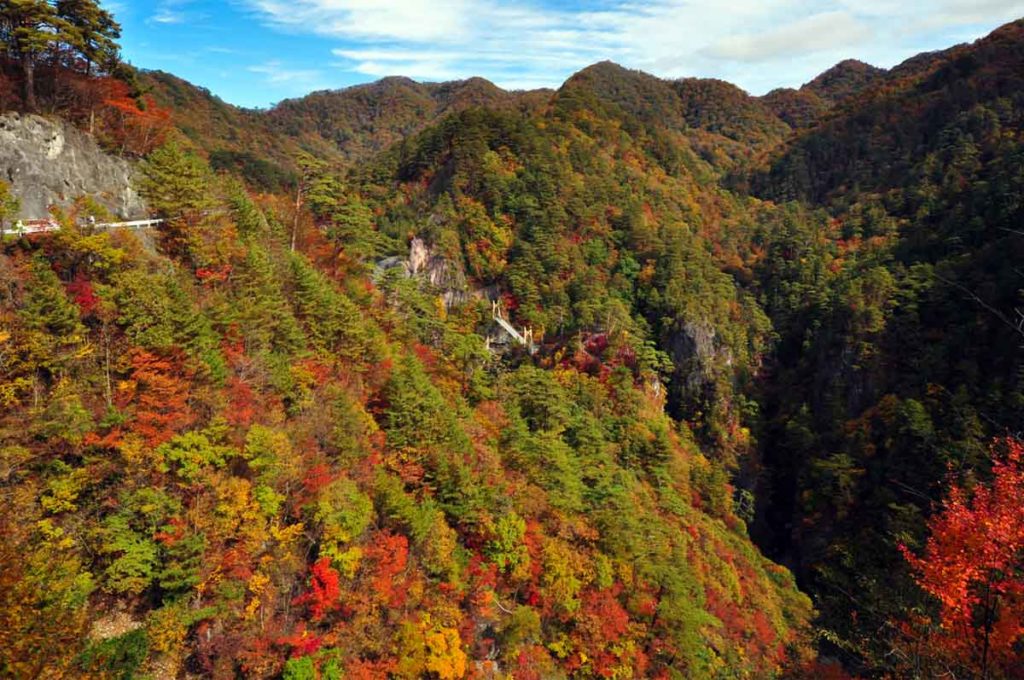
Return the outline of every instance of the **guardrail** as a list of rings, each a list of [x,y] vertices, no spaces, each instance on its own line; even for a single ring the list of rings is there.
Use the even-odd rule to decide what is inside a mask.
[[[4,232],[16,235],[24,235],[55,232],[60,230],[61,226],[57,221],[50,219],[36,219],[32,220],[20,220]],[[143,229],[153,227],[163,223],[165,219],[146,219],[121,222],[99,223],[82,221],[79,226],[101,229]]]

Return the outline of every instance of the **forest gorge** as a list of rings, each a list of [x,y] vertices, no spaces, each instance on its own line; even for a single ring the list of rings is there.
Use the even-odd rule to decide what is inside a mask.
[[[1024,21],[1009,24],[971,45],[920,55],[889,71],[845,61],[804,86],[753,97],[724,81],[663,80],[604,61],[580,71],[556,91],[506,92],[482,79],[428,85],[397,78],[286,101],[266,111],[240,110],[169,74],[139,70],[118,61],[119,26],[94,0],[13,0],[0,4],[0,109],[60,118],[90,133],[106,152],[133,161],[136,185],[160,226],[144,233],[95,227],[113,219],[98,197],[84,196],[51,212],[59,231],[17,234],[18,195],[0,182],[0,674],[12,678],[793,678],[1024,678],[1024,447],[1016,437],[1024,415]],[[537,352],[500,340],[495,303],[515,327],[532,329]]]

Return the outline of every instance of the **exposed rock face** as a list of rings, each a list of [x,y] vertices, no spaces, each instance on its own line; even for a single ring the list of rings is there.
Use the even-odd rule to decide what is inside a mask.
[[[715,329],[706,323],[685,321],[668,340],[668,349],[676,369],[671,385],[676,398],[683,403],[696,403],[702,400],[710,402],[716,398],[715,376],[724,370],[730,369],[733,364],[732,353],[718,341]]]
[[[466,277],[460,266],[437,254],[421,238],[414,238],[410,244],[410,253],[407,260],[397,256],[388,258],[377,263],[377,272],[383,272],[396,267],[402,267],[408,277],[420,276],[440,291],[446,307],[450,308],[465,303],[472,297],[467,287]]]
[[[147,214],[144,202],[132,186],[133,167],[126,161],[104,153],[92,138],[64,121],[15,113],[2,113],[0,117],[0,180],[7,182],[21,202],[20,219],[36,219],[48,217],[50,206],[68,207],[78,196],[89,195],[119,217],[127,219],[143,217]]]
[[[439,255],[433,253],[432,249],[420,238],[414,238],[410,245],[409,269],[412,275],[422,274],[430,283],[441,291],[446,307],[450,308],[464,303],[469,300],[466,277],[460,266]]]

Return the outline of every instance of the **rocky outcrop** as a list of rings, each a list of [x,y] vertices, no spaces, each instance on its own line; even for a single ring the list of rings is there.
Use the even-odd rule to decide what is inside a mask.
[[[67,207],[79,196],[90,196],[117,216],[126,220],[146,216],[145,204],[132,185],[133,168],[127,161],[108,155],[100,149],[92,137],[62,120],[14,113],[2,113],[0,117],[0,179],[11,186],[13,194],[20,199],[21,207],[18,217],[25,219],[47,218],[50,206]]]
[[[702,403],[712,403],[722,395],[718,394],[719,379],[732,370],[734,362],[732,352],[722,344],[713,326],[705,322],[685,321],[668,338],[667,349],[676,368],[670,385],[674,401],[692,408]]]
[[[410,244],[410,252],[408,258],[402,258],[398,256],[388,258],[377,263],[377,272],[381,273],[400,266],[408,277],[420,276],[441,292],[445,306],[449,309],[464,303],[473,297],[468,289],[466,277],[460,265],[452,262],[437,253],[421,238],[413,238]]]
[[[412,275],[421,275],[425,278],[435,287],[441,291],[446,307],[450,308],[467,302],[470,297],[467,288],[467,283],[465,275],[459,263],[454,263],[442,256],[435,254],[429,246],[420,238],[414,238],[410,245],[409,267]]]

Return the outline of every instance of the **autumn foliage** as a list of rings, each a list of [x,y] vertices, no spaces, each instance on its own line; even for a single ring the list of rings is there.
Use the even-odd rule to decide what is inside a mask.
[[[193,418],[188,405],[188,372],[182,364],[181,356],[161,356],[142,350],[137,350],[131,354],[132,377],[122,385],[119,397],[135,408],[135,417],[130,430],[143,437],[150,446],[156,446],[170,439],[177,432],[192,422]]]
[[[312,566],[310,578],[310,591],[296,598],[294,604],[299,605],[308,605],[311,618],[315,623],[322,620],[327,614],[340,606],[339,574],[331,567],[329,558],[321,558]]]
[[[96,115],[96,131],[102,143],[124,155],[145,156],[164,142],[171,127],[170,110],[158,107],[151,96],[137,93],[127,82],[113,78],[105,78],[93,85],[101,92],[102,101]]]
[[[76,214],[57,215],[64,229],[0,242],[0,641],[0,677],[134,677],[472,679],[707,678],[1022,677],[1024,447],[1013,439],[987,451],[992,434],[1024,419],[1020,328],[1008,316],[1019,296],[1022,125],[1021,50],[984,56],[1020,32],[1013,29],[971,59],[966,47],[909,64],[916,75],[834,73],[819,98],[775,96],[798,131],[762,100],[719,81],[665,81],[607,63],[584,69],[557,91],[476,97],[434,119],[435,103],[491,90],[478,82],[418,87],[399,81],[287,103],[270,113],[238,110],[166,74],[144,74],[155,95],[125,79],[69,73],[40,91],[57,109],[125,155],[143,155],[137,187],[162,223],[152,233],[76,226]],[[533,328],[533,353],[496,322],[492,298],[515,328]],[[298,186],[273,163],[271,158],[303,168]],[[310,152],[285,162],[271,151],[296,145]],[[153,100],[176,106],[179,135]]]
[[[965,672],[974,677],[1018,677],[1024,670],[1024,617],[1024,445],[1017,439],[1006,439],[995,447],[990,482],[982,482],[970,487],[954,483],[941,508],[929,522],[930,536],[920,557],[904,547],[904,553],[916,576],[918,585],[938,602],[939,608],[935,622],[918,621],[917,634],[927,649],[926,653],[955,673]]]

